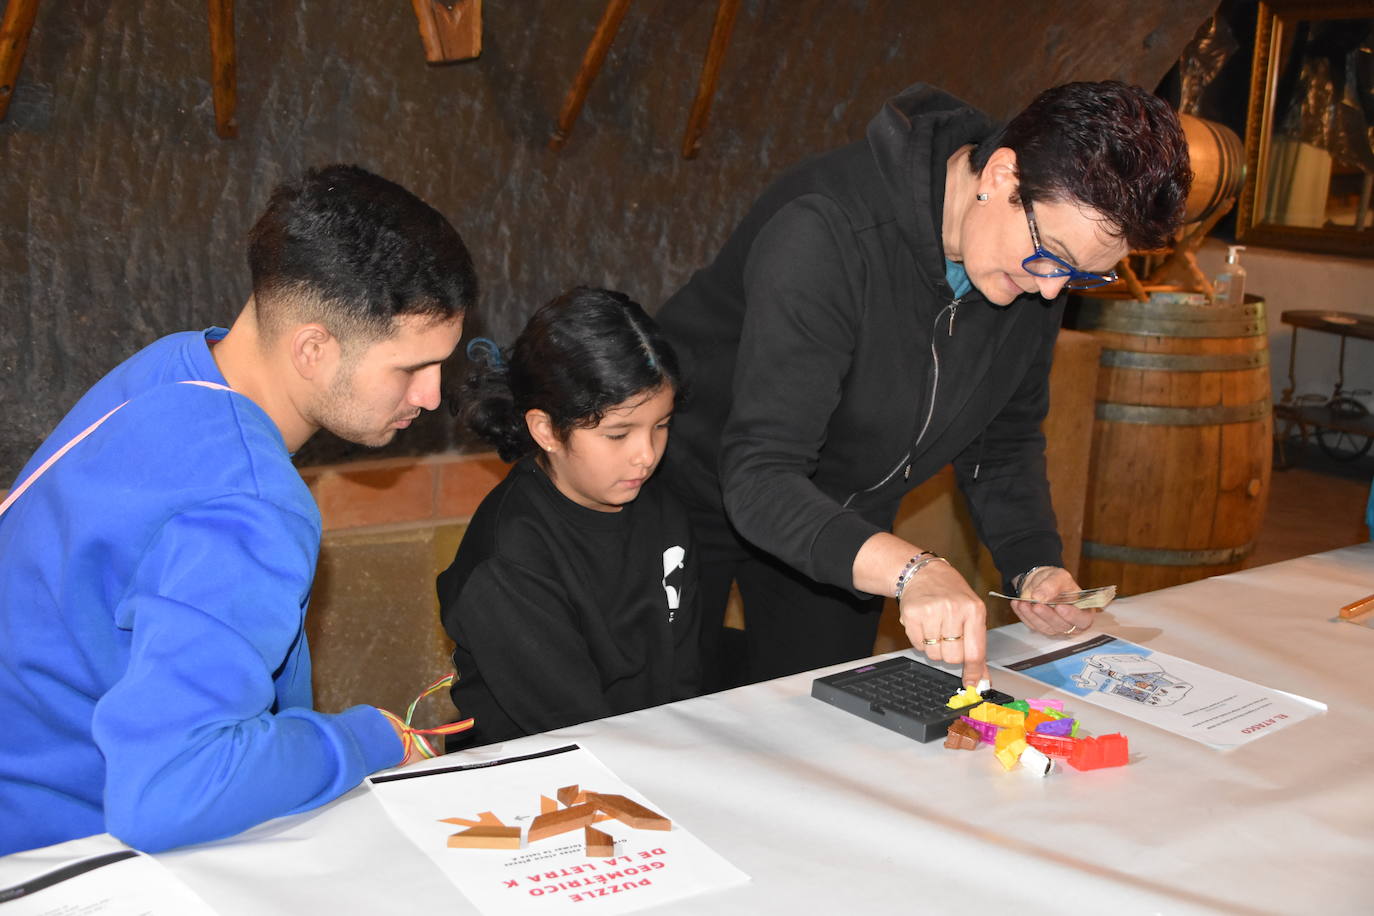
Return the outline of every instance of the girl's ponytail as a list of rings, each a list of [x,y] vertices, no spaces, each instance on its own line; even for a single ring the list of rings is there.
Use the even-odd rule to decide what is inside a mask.
[[[508,363],[498,345],[486,338],[474,338],[465,349],[471,366],[462,391],[461,417],[476,435],[496,448],[500,458],[507,462],[516,461],[534,448],[523,414],[516,406],[510,384]]]

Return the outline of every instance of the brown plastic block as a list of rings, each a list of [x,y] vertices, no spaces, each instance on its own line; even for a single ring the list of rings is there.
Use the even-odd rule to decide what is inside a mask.
[[[579,785],[571,785],[558,789],[556,794],[559,802],[565,806],[570,807],[586,800],[584,799],[579,799]]]
[[[605,795],[597,793],[588,793],[588,804],[594,806],[633,828],[651,830],[671,830],[671,822],[665,817],[621,795]]]
[[[451,848],[514,849],[521,849],[520,827],[490,826],[475,826],[451,835],[446,844]]]
[[[961,749],[974,750],[979,746],[981,738],[977,730],[962,719],[957,719],[949,726],[944,746],[951,749]]]
[[[528,837],[530,844],[546,838],[588,826],[593,821],[598,809],[590,804],[582,804],[538,815],[531,824]]]
[[[609,857],[614,856],[614,840],[610,835],[588,825],[584,830],[586,854],[589,857]]]
[[[540,795],[540,814],[553,812],[559,809],[559,804],[554,799],[544,795]]]

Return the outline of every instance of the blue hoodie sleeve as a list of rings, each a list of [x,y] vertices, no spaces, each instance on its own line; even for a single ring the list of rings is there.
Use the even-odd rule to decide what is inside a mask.
[[[311,521],[255,496],[233,494],[172,516],[146,548],[133,580],[117,608],[115,625],[128,634],[131,654],[126,672],[95,706],[93,736],[106,761],[105,805],[107,830],[132,846],[150,851],[232,835],[265,820],[318,806],[355,786],[368,773],[400,762],[402,748],[389,723],[376,709],[360,705],[335,716],[281,704],[310,698],[292,690],[282,697],[275,678],[308,663],[302,623],[317,554],[318,532]]]

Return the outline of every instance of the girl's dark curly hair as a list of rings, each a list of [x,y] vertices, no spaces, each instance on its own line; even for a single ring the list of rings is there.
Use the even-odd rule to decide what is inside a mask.
[[[513,462],[537,449],[525,423],[525,412],[536,408],[548,414],[559,438],[565,440],[574,428],[596,427],[608,410],[638,395],[672,387],[676,408],[685,402],[686,388],[675,351],[640,305],[621,292],[576,286],[537,310],[511,348],[492,358],[476,361],[464,386],[462,415],[470,429],[495,447],[502,460]]]

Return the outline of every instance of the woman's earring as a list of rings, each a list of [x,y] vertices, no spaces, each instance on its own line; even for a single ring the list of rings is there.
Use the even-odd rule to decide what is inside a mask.
[[[990,196],[986,193],[980,193],[976,195],[976,199],[981,202],[987,202]]]

